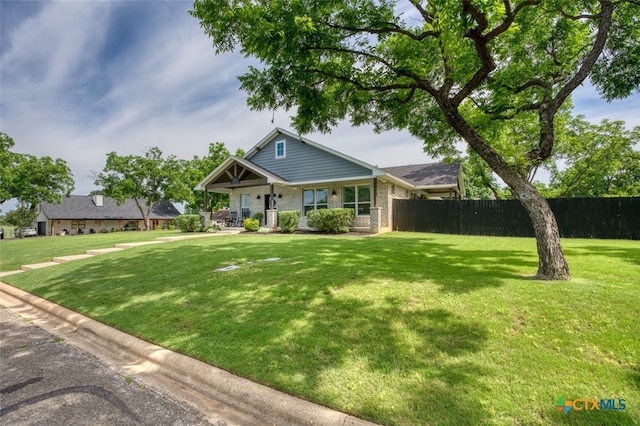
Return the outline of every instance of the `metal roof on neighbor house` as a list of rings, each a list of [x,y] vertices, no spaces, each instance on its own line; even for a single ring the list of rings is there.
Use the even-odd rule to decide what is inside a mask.
[[[221,209],[211,214],[211,219],[214,220],[220,220],[225,219],[230,217],[230,210],[228,209]]]
[[[93,196],[85,196],[73,195],[64,198],[60,204],[45,202],[40,203],[40,211],[50,220],[71,219],[110,220],[136,220],[143,219],[143,216],[133,199],[127,199],[123,204],[119,205],[115,199],[104,196],[102,206],[97,206]],[[154,205],[149,219],[172,219],[181,214],[171,202],[163,201]]]
[[[391,167],[383,168],[384,171],[397,177],[409,182],[419,188],[430,186],[450,185],[454,186],[458,184],[458,178],[461,165],[458,161],[450,164],[437,163],[433,163],[414,165]]]

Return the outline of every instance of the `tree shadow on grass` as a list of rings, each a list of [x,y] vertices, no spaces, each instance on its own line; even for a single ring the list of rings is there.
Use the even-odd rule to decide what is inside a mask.
[[[457,247],[415,237],[340,239],[331,238],[283,239],[266,237],[148,247],[84,261],[48,273],[33,271],[33,279],[17,277],[16,282],[27,280],[32,291],[130,333],[274,387],[362,417],[389,424],[459,424],[464,419],[476,424],[489,421],[491,416],[482,406],[483,377],[492,374],[469,356],[482,351],[489,336],[485,326],[446,309],[429,307],[428,299],[416,304],[396,286],[421,286],[434,284],[440,292],[462,294],[503,285],[504,280],[521,278],[522,269],[536,267],[535,253],[505,250],[463,250]],[[222,274],[214,269],[230,264],[243,265],[240,269]],[[259,262],[271,257],[281,257],[279,262]],[[386,281],[393,288],[382,293]]]
[[[578,248],[569,247],[564,249],[564,250],[567,255],[594,256],[604,256],[609,257],[617,261],[623,261],[635,266],[640,265],[640,243],[638,247],[608,247],[604,245],[582,245]]]
[[[487,339],[488,332],[482,325],[468,321],[444,309],[405,308],[394,304],[365,302],[350,296],[343,297],[339,291],[328,291],[322,286],[301,286],[295,292],[287,285],[269,287],[268,296],[238,303],[235,291],[220,291],[218,299],[227,299],[222,305],[230,308],[225,325],[225,340],[243,343],[233,348],[233,355],[220,363],[230,370],[255,379],[286,392],[300,394],[307,398],[349,413],[385,424],[460,424],[460,419],[474,419],[478,422],[486,421],[488,414],[480,406],[479,396],[482,388],[482,377],[489,373],[469,359],[468,355],[481,351]],[[211,342],[212,351],[228,350],[226,342]],[[247,284],[246,291],[251,291],[255,284]],[[228,315],[239,310],[243,315]],[[216,319],[210,318],[211,324],[217,323]]]
[[[500,249],[461,249],[453,245],[436,242],[428,238],[402,237],[393,238],[327,239],[318,240],[313,246],[300,245],[300,252],[308,254],[318,265],[318,269],[328,268],[340,275],[355,277],[392,280],[410,283],[428,281],[435,284],[445,293],[464,293],[488,287],[497,287],[502,285],[505,279],[523,279],[528,269],[532,272],[537,268],[537,259],[534,252]]]

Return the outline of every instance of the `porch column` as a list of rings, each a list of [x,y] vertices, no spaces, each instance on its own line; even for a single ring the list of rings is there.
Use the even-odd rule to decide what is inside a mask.
[[[370,232],[376,234],[380,233],[381,223],[382,207],[370,207]]]
[[[211,226],[211,215],[209,212],[205,211],[201,211],[200,214],[200,218],[201,226],[205,229],[206,229]]]
[[[266,212],[266,227],[272,230],[275,230],[277,226],[277,211],[274,207],[274,199],[275,195],[274,190],[274,185],[270,183],[270,191],[269,204],[268,208]]]
[[[277,226],[277,210],[275,209],[268,209],[266,212],[266,225],[269,229],[274,230]]]

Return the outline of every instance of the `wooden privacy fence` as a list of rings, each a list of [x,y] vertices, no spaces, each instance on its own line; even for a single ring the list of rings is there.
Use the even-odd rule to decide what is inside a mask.
[[[534,233],[529,216],[518,200],[453,200],[395,199],[393,203],[393,229],[400,231],[428,232],[473,235],[533,237]],[[640,198],[564,198],[547,200],[556,217],[561,237],[572,238],[640,239]]]

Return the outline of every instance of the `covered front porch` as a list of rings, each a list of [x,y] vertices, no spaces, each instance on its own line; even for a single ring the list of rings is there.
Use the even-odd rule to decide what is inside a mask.
[[[306,211],[315,209],[352,207],[357,212],[351,229],[356,231],[378,233],[386,230],[384,221],[388,219],[388,214],[383,214],[378,202],[388,203],[390,185],[376,178],[360,179],[346,179],[334,181],[304,182],[291,182],[265,170],[247,160],[237,157],[230,157],[205,179],[198,188],[205,191],[205,205],[208,205],[208,193],[214,192],[230,194],[228,219],[223,224],[233,227],[242,227],[244,219],[251,218],[259,219],[261,227],[266,227],[272,230],[278,229],[277,211],[300,211],[299,229],[303,230],[308,229]],[[349,194],[362,193],[364,189],[367,195],[367,199],[349,200]]]
[[[288,183],[285,179],[279,177],[240,157],[231,156],[211,173],[201,184],[198,188],[204,191],[204,205],[208,205],[208,196],[209,192],[225,193],[230,195],[229,216],[225,222],[230,226],[242,226],[242,222],[248,218],[258,218],[261,225],[274,230],[277,226],[277,211],[279,202],[282,198]]]

